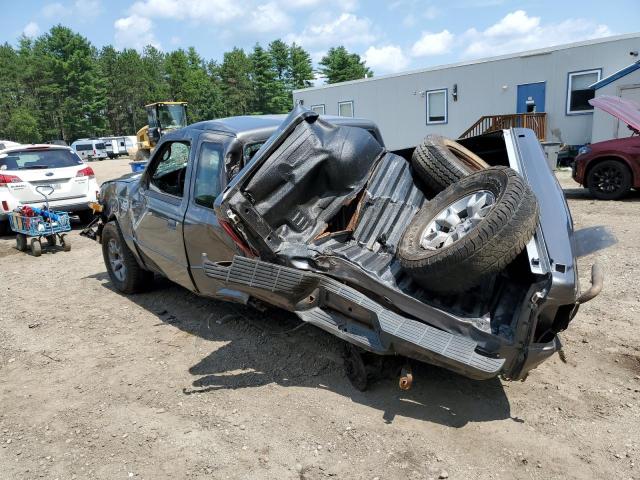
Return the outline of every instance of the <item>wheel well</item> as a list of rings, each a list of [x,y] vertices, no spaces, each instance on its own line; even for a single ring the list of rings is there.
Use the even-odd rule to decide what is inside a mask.
[[[589,175],[592,169],[597,165],[605,161],[611,160],[616,161],[620,163],[625,166],[629,172],[631,176],[632,186],[635,182],[634,173],[628,163],[623,158],[615,156],[602,156],[604,157],[599,157],[591,162],[590,163],[587,168],[584,175],[584,185],[587,185]]]

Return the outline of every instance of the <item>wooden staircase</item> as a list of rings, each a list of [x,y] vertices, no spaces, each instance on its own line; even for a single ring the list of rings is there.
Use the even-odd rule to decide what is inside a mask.
[[[461,139],[505,129],[514,128],[528,128],[533,130],[540,141],[544,141],[546,137],[546,113],[526,113],[512,114],[490,115],[483,116],[477,121],[459,137]]]

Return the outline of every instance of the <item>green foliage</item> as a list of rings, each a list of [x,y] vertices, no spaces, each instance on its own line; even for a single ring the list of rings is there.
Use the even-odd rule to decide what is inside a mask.
[[[357,54],[348,52],[344,46],[332,47],[319,63],[321,67],[320,70],[321,74],[325,76],[329,84],[369,77],[373,77],[373,72],[369,69]]]
[[[133,134],[147,123],[145,104],[161,101],[188,101],[188,119],[189,123],[226,116],[250,114],[286,113],[293,107],[292,90],[311,86],[314,76],[311,57],[303,48],[295,44],[289,45],[278,38],[264,48],[257,43],[249,55],[239,48],[226,52],[221,63],[204,60],[193,47],[165,53],[152,46],[145,47],[142,52],[131,49],[118,50],[109,45],[98,51],[86,38],[59,24],[36,39],[20,37],[15,47],[7,43],[0,46],[0,138],[25,142],[39,142],[62,138],[70,143],[78,138],[91,136]],[[372,75],[358,56],[339,47],[329,51],[322,64],[329,83]]]
[[[38,130],[38,123],[36,118],[27,110],[21,107],[19,107],[12,111],[5,130],[9,133],[10,137],[21,143],[34,143],[38,141],[40,137],[40,133]]]

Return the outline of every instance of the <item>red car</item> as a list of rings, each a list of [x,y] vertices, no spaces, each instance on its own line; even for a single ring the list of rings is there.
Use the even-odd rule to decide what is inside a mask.
[[[602,96],[589,100],[589,103],[612,115],[628,126],[633,133],[631,137],[603,141],[581,147],[573,167],[573,179],[588,188],[594,197],[605,200],[613,200],[621,198],[629,192],[631,188],[640,188],[640,123],[640,105],[633,101],[611,96]]]
[[[628,193],[631,188],[640,188],[640,136],[635,135],[625,138],[608,140],[584,146],[580,149],[573,168],[573,176],[574,180],[588,188],[592,195],[598,199],[609,200],[619,199]]]

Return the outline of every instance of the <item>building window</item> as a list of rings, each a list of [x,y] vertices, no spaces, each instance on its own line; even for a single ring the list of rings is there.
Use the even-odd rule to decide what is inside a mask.
[[[448,122],[447,113],[447,89],[442,89],[438,90],[426,91],[427,124],[444,124]]]
[[[338,115],[344,117],[354,117],[354,114],[353,101],[346,101],[342,102],[338,102]]]
[[[324,104],[320,104],[318,105],[313,105],[311,106],[311,110],[321,115],[324,115],[325,113],[325,106]]]
[[[566,114],[576,114],[591,113],[594,107],[588,103],[588,100],[593,99],[595,95],[595,91],[589,88],[592,84],[598,82],[601,78],[601,69],[587,70],[589,71],[572,72],[568,74],[567,101]]]

